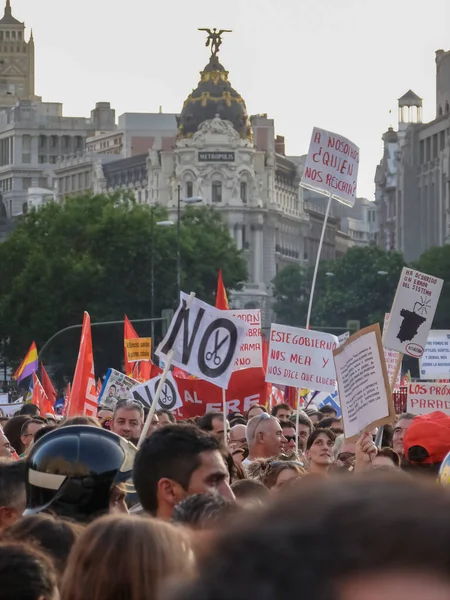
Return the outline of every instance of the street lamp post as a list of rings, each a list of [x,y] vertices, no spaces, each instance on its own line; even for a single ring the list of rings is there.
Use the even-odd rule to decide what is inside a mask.
[[[181,199],[181,187],[182,186],[178,185],[177,192],[177,303],[179,300],[181,289],[181,202],[188,204],[195,204],[203,202],[203,198],[195,196]]]

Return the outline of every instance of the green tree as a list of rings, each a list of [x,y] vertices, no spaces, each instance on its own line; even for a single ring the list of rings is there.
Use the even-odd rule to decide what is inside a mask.
[[[439,302],[433,323],[433,329],[450,329],[450,246],[446,245],[441,247],[434,247],[423,253],[419,259],[412,267],[424,273],[443,279],[444,283]]]
[[[152,209],[146,205],[138,205],[126,195],[87,195],[71,198],[60,204],[53,203],[25,215],[15,231],[0,247],[0,339],[10,338],[9,359],[18,362],[33,339],[40,346],[57,331],[71,325],[81,323],[84,309],[90,313],[92,321],[120,320],[126,312],[130,318],[149,318],[151,309],[151,252],[154,247],[155,301],[155,316],[159,315],[162,309],[176,307],[177,227],[157,227],[156,222],[168,219],[166,212],[160,208]],[[188,207],[182,214],[181,242],[182,290],[195,291],[200,298],[209,302],[213,301],[219,267],[223,269],[225,284],[236,290],[246,278],[245,262],[216,210],[205,207]],[[118,328],[111,336],[118,339],[114,352],[107,342],[101,344],[106,366],[120,367],[119,357],[123,354],[120,338],[122,329]],[[64,341],[76,355],[80,332],[77,330]],[[57,352],[65,353],[64,344]],[[154,241],[151,240],[152,217]]]
[[[390,310],[399,278],[404,262],[401,253],[386,252],[376,247],[352,248],[341,258],[333,262],[320,262],[314,298],[311,322],[312,327],[345,327],[348,320],[359,320],[362,327],[383,321],[384,313]],[[305,271],[294,267],[289,267],[277,275],[274,281],[276,297],[275,311],[280,322],[299,326],[305,324],[312,279],[312,268]]]

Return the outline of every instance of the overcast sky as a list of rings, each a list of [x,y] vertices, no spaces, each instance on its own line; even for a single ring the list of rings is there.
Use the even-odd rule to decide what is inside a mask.
[[[140,0],[11,0],[14,16],[33,29],[36,47],[36,92],[46,101],[63,101],[65,116],[87,116],[97,101],[110,101],[118,116],[125,112],[157,112],[161,104],[164,112],[179,112],[186,97],[197,84],[199,72],[208,60],[209,50],[204,47],[205,36],[197,27],[214,27],[235,30],[225,36],[220,54],[221,60],[230,73],[230,81],[246,101],[249,114],[266,113],[275,120],[276,133],[286,136],[287,154],[294,155],[307,153],[312,127],[316,126],[345,135],[362,148],[358,195],[373,199],[375,168],[381,157],[381,135],[389,126],[397,124],[397,99],[411,88],[424,99],[424,118],[429,121],[435,117],[435,49],[450,49],[450,0],[192,0],[166,0],[159,2]]]

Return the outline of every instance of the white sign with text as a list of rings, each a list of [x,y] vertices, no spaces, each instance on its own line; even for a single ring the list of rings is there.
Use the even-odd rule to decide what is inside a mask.
[[[336,385],[335,370],[333,360],[333,350],[339,346],[338,338],[330,334],[311,330],[307,330],[276,324],[271,324],[269,352],[266,381],[298,388],[304,388],[334,393]]]
[[[229,315],[224,311],[215,308],[195,298],[190,298],[186,293],[181,293],[181,302],[173,318],[166,336],[159,345],[155,355],[167,361],[168,351],[173,350],[173,364],[193,375],[210,382],[224,389],[228,389],[228,384],[242,343],[247,333],[248,325],[243,321]]]
[[[417,415],[427,414],[437,411],[441,411],[450,416],[450,384],[427,383],[419,382],[408,383],[407,400],[407,412]]]
[[[330,196],[351,208],[355,204],[359,161],[359,148],[349,140],[337,134],[314,127],[312,135],[308,154],[306,158],[304,169],[300,185],[308,189]]]
[[[161,394],[158,403],[157,410],[163,409],[173,411],[183,406],[176,382],[171,373],[168,373],[161,390]],[[151,408],[162,373],[144,383],[133,387],[130,391],[130,393],[134,399],[140,401],[146,408]]]
[[[450,330],[431,330],[429,333],[423,356],[420,360],[420,378],[428,380],[446,379],[450,379]]]
[[[225,312],[230,315],[245,322],[248,326],[248,331],[240,346],[240,350],[235,363],[234,370],[240,370],[250,368],[262,367],[262,345],[261,322],[261,309],[247,309],[245,310],[230,310]]]
[[[388,349],[394,350],[419,359],[422,356],[438,303],[443,283],[443,280],[405,267],[403,268],[390,314],[390,318],[383,335],[383,346]]]
[[[392,404],[386,368],[382,355],[381,339],[378,326],[372,326],[354,335],[345,345],[334,352],[334,360],[345,435],[346,439],[355,439],[364,431],[378,424],[389,417]]]

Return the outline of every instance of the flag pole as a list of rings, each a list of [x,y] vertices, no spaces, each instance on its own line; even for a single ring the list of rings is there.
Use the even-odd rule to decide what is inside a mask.
[[[227,414],[226,395],[226,391],[223,387],[222,390],[222,399],[223,409],[224,429],[224,446],[226,447],[228,446],[227,431]]]
[[[306,329],[310,329],[310,321],[314,294],[318,270],[324,238],[328,219],[332,200],[332,196],[330,193],[328,200],[327,206],[324,218],[322,230],[318,248],[318,251],[314,271],[310,295],[308,309],[306,325]]]

